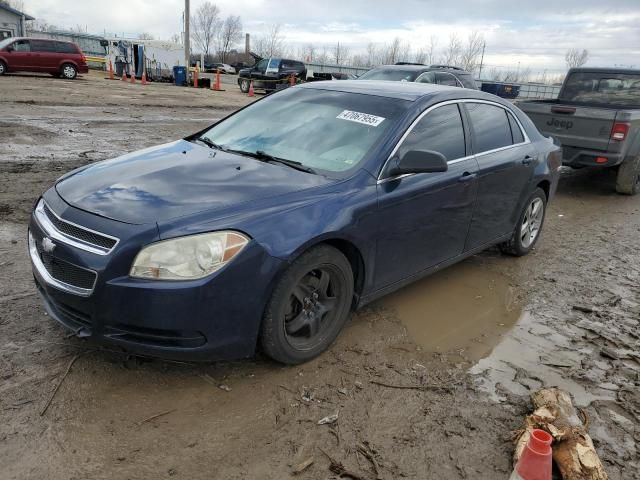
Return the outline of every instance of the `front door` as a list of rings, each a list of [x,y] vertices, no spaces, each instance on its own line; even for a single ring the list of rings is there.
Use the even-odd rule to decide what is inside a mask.
[[[475,159],[467,156],[468,143],[458,104],[448,104],[433,109],[419,120],[397,149],[396,155],[402,155],[411,150],[432,150],[442,153],[448,161],[448,171],[437,173],[424,173],[379,180],[378,189],[379,221],[375,273],[376,288],[382,288],[462,254],[472,214],[477,189],[476,178],[478,167]]]
[[[9,63],[9,70],[25,70],[34,71],[35,66],[33,64],[30,41],[28,40],[18,40],[10,45],[12,49],[7,56]]]
[[[522,207],[523,195],[532,179],[537,158],[533,147],[513,115],[503,107],[496,104],[480,103],[464,103],[473,133],[472,137],[473,149],[479,165],[478,196],[468,238],[467,249],[471,249],[485,245],[513,231]]]

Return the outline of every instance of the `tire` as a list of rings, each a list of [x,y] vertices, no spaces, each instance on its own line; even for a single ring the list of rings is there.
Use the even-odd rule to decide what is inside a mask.
[[[616,190],[618,194],[635,195],[640,192],[640,155],[639,155],[631,159],[626,160],[619,166],[617,174],[616,185]]]
[[[71,64],[67,63],[62,65],[61,69],[60,74],[62,78],[72,80],[76,78],[77,74],[77,70],[75,66]]]
[[[248,79],[240,79],[239,84],[240,89],[242,93],[248,93],[250,88],[250,80]]]
[[[540,237],[545,218],[547,198],[545,193],[542,189],[537,188],[528,199],[525,204],[511,238],[506,242],[499,244],[499,248],[503,253],[514,256],[523,256],[529,253],[534,247]],[[533,215],[534,221],[530,222]],[[524,233],[522,229],[527,229]]]
[[[351,309],[354,287],[354,278],[349,261],[339,250],[327,245],[320,245],[306,252],[292,263],[277,282],[264,313],[261,327],[260,340],[263,351],[271,358],[281,363],[293,365],[309,361],[327,349],[337,337],[347,320]]]
[[[5,62],[0,60],[0,76],[5,75],[3,74],[7,73],[7,66]]]

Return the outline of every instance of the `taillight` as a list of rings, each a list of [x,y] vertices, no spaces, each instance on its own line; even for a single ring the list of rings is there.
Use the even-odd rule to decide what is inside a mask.
[[[611,137],[610,135],[611,140],[621,141],[625,140],[625,139],[630,127],[630,123],[615,122],[611,131]]]

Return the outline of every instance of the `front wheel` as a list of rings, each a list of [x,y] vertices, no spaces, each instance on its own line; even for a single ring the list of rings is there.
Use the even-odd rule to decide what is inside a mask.
[[[5,63],[1,60],[0,61],[0,76],[4,75],[7,71],[7,67]]]
[[[250,81],[247,79],[241,79],[240,84],[240,89],[242,93],[248,93],[250,88]]]
[[[349,261],[339,250],[327,245],[321,245],[310,250],[302,255],[290,265],[277,283],[265,310],[262,323],[260,340],[264,352],[274,360],[287,364],[297,364],[305,362],[315,357],[327,349],[336,338],[346,322],[351,308],[354,285],[353,274]]]
[[[538,187],[529,198],[526,203],[512,236],[508,241],[499,245],[500,250],[504,253],[515,256],[522,256],[528,254],[533,248],[539,239],[545,216],[547,198],[545,192]]]
[[[75,79],[77,75],[77,71],[76,67],[70,64],[65,64],[62,66],[61,73],[62,77],[66,79]]]
[[[618,168],[616,183],[616,191],[621,194],[634,195],[640,192],[640,154],[632,159],[624,161]]]

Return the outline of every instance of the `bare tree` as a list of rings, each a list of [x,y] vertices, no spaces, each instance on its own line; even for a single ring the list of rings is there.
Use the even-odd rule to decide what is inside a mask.
[[[138,39],[143,40],[154,40],[154,36],[152,34],[145,32],[142,33],[138,35]]]
[[[285,49],[284,40],[284,36],[281,31],[281,24],[272,24],[268,29],[268,30],[265,34],[257,36],[253,44],[253,48],[254,52],[263,57],[269,57],[282,55]]]
[[[472,31],[467,39],[467,43],[462,50],[460,61],[463,69],[473,73],[479,65],[483,47],[485,41],[483,35],[477,31]]]
[[[436,52],[438,41],[438,37],[435,35],[431,35],[429,43],[427,47],[427,60],[430,65],[435,64],[436,62]]]
[[[366,59],[367,66],[373,66],[379,62],[379,52],[377,46],[373,42],[369,42],[366,47],[366,53],[367,61]]]
[[[575,68],[583,66],[587,62],[589,55],[588,50],[584,49],[581,52],[580,49],[575,48],[571,48],[566,52],[565,57],[567,68]]]
[[[216,37],[216,34],[220,28],[221,21],[219,17],[219,8],[213,3],[206,1],[196,10],[195,14],[191,19],[191,29],[192,35],[197,47],[206,55],[208,55]]]
[[[452,33],[449,37],[449,42],[443,56],[443,63],[447,65],[454,66],[458,66],[461,64],[462,48],[462,44],[460,40],[456,34]]]
[[[170,42],[178,44],[182,43],[181,40],[181,36],[180,34],[174,33],[174,35],[173,33],[169,39],[169,43]]]
[[[388,64],[392,64],[396,63],[399,59],[401,51],[402,45],[401,47],[401,42],[399,37],[395,37],[393,41],[388,45],[384,49],[384,63]]]
[[[222,62],[225,62],[228,54],[232,46],[238,42],[239,42],[242,37],[242,24],[240,16],[229,15],[225,20],[218,33],[219,52]]]
[[[349,56],[350,50],[349,48],[339,42],[337,42],[332,50],[332,58],[333,62],[337,65],[342,65],[349,62],[347,62]]]
[[[418,49],[414,58],[415,63],[425,64],[426,63],[428,58],[428,54],[427,50],[423,47],[422,47]]]

